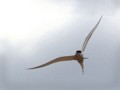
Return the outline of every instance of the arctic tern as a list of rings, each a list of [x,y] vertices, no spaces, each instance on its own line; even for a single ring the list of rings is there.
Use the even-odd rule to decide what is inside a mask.
[[[81,50],[77,50],[75,55],[68,56],[64,56],[56,58],[46,63],[32,68],[28,68],[28,70],[35,69],[36,69],[47,66],[51,64],[63,61],[69,61],[73,60],[78,61],[78,62],[80,65],[82,69],[83,74],[84,72],[84,64],[83,63],[84,59],[88,59],[83,56],[83,52],[84,52],[89,40],[90,40],[90,36],[91,37],[93,33],[96,29],[100,22],[102,18],[102,15],[99,20],[96,25],[95,25],[91,31],[85,39],[84,44],[83,42],[82,49]]]

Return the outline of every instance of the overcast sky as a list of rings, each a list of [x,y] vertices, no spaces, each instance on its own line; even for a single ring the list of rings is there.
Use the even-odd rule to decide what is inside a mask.
[[[114,0],[81,0],[0,0],[0,88],[4,90],[91,90],[111,90],[120,89],[119,85],[120,83],[120,75],[119,71],[120,59],[120,14],[120,0]],[[69,55],[75,55],[76,50],[80,50],[85,39],[88,34],[94,26],[98,21],[102,14],[103,17],[98,27],[91,38],[84,53],[84,56],[89,58],[84,61],[85,67],[85,71],[83,76],[80,65],[75,61],[57,63],[46,67],[29,71],[25,69],[36,66],[42,64],[55,58],[60,56]]]

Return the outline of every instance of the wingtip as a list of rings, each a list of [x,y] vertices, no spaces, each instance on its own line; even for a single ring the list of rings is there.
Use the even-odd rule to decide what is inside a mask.
[[[98,22],[98,24],[99,24],[101,20],[103,17],[103,16],[102,14]]]
[[[31,70],[33,68],[28,68],[25,70]]]

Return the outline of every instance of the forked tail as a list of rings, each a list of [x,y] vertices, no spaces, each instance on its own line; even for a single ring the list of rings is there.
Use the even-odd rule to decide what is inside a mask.
[[[82,69],[82,74],[84,74],[84,66],[83,61],[81,61],[77,60],[80,65]]]

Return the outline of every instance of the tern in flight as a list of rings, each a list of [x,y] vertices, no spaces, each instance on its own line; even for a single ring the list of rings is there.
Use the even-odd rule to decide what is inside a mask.
[[[64,56],[56,58],[46,63],[32,68],[28,68],[28,70],[35,69],[36,69],[47,66],[51,64],[53,64],[59,62],[65,61],[69,61],[73,60],[78,61],[78,62],[80,65],[82,69],[83,74],[84,72],[84,64],[83,63],[84,59],[88,59],[84,57],[82,53],[84,52],[87,44],[94,31],[95,31],[100,22],[102,18],[102,15],[99,20],[92,30],[91,31],[86,38],[84,42],[81,50],[77,50],[75,55],[68,56]]]

